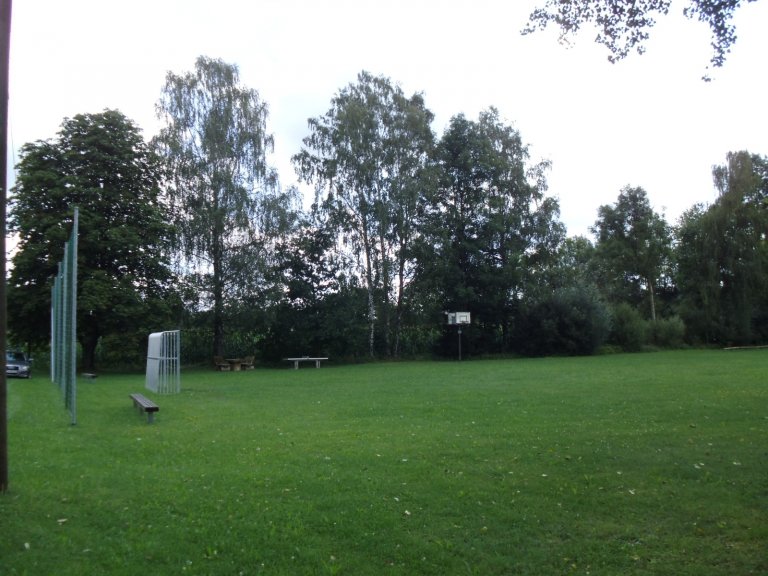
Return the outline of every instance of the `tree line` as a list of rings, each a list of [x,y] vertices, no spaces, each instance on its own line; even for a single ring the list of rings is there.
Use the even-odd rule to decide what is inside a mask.
[[[292,161],[301,182],[315,193],[311,207],[305,210],[297,188],[284,188],[268,160],[274,139],[268,130],[268,107],[256,91],[240,84],[237,66],[201,56],[190,73],[168,74],[156,109],[164,127],[147,143],[136,125],[116,109],[65,119],[56,138],[23,145],[10,206],[9,229],[19,237],[8,281],[8,322],[13,343],[40,349],[49,341],[50,287],[76,205],[80,211],[79,299],[78,330],[84,365],[141,366],[148,332],[181,328],[185,362],[206,363],[214,355],[256,355],[266,363],[297,355],[319,355],[342,359],[456,356],[457,334],[446,322],[447,311],[470,311],[473,321],[461,333],[464,355],[527,354],[591,354],[607,347],[635,351],[646,346],[749,345],[768,340],[768,158],[747,152],[732,152],[712,173],[720,196],[710,205],[695,205],[673,225],[651,207],[646,191],[636,186],[621,189],[614,204],[599,206],[591,237],[566,237],[557,199],[547,194],[548,163],[533,161],[520,133],[491,107],[472,119],[456,114],[439,137],[431,128],[433,117],[420,93],[408,95],[391,79],[364,72],[333,96],[326,113],[308,120],[308,132]]]

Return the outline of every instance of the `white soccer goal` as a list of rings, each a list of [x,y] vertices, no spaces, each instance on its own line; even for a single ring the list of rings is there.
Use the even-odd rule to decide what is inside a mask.
[[[158,394],[172,394],[180,392],[180,330],[154,333],[149,335],[146,374],[146,388]]]

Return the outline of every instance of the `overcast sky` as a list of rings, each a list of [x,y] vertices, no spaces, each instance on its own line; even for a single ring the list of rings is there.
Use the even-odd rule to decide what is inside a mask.
[[[605,48],[592,43],[593,34],[586,30],[570,48],[558,43],[556,30],[521,37],[529,12],[544,0],[258,0],[17,0],[13,5],[10,101],[11,163],[19,159],[14,151],[27,142],[55,137],[64,118],[111,108],[122,111],[151,137],[158,127],[154,109],[168,71],[180,74],[193,69],[196,57],[204,55],[239,65],[242,84],[257,90],[270,107],[268,126],[277,143],[272,160],[285,187],[297,182],[290,160],[307,134],[307,118],[325,114],[335,93],[353,81],[361,70],[389,77],[407,93],[424,92],[426,105],[436,116],[433,128],[439,138],[452,115],[462,113],[475,120],[479,111],[493,105],[520,132],[533,160],[550,159],[549,193],[560,199],[561,217],[571,235],[587,234],[600,205],[614,203],[623,186],[641,186],[647,191],[654,207],[672,223],[694,203],[714,201],[711,166],[724,163],[727,152],[741,150],[768,155],[768,115],[766,109],[768,38],[768,2],[749,3],[738,10],[736,20],[738,39],[723,69],[714,70],[712,83],[701,80],[711,56],[709,30],[702,24],[682,18],[683,1],[674,2],[670,16],[660,19],[644,54],[610,65]]]

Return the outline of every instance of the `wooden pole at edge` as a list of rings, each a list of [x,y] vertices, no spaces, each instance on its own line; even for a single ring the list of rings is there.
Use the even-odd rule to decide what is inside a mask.
[[[12,0],[0,0],[0,187],[2,194],[0,201],[0,272],[2,276],[0,280],[0,349],[4,357],[7,343],[6,278],[7,260],[6,251],[7,212],[6,210],[8,193],[7,189],[8,137],[8,110],[9,90],[10,44]],[[0,492],[4,493],[8,490],[9,482],[8,460],[7,383],[4,358],[2,373],[0,375]]]

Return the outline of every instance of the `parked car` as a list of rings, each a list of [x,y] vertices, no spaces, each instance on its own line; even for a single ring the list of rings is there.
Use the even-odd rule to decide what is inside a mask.
[[[6,354],[6,377],[12,377],[29,378],[31,374],[31,370],[30,361],[23,352],[7,351]]]

